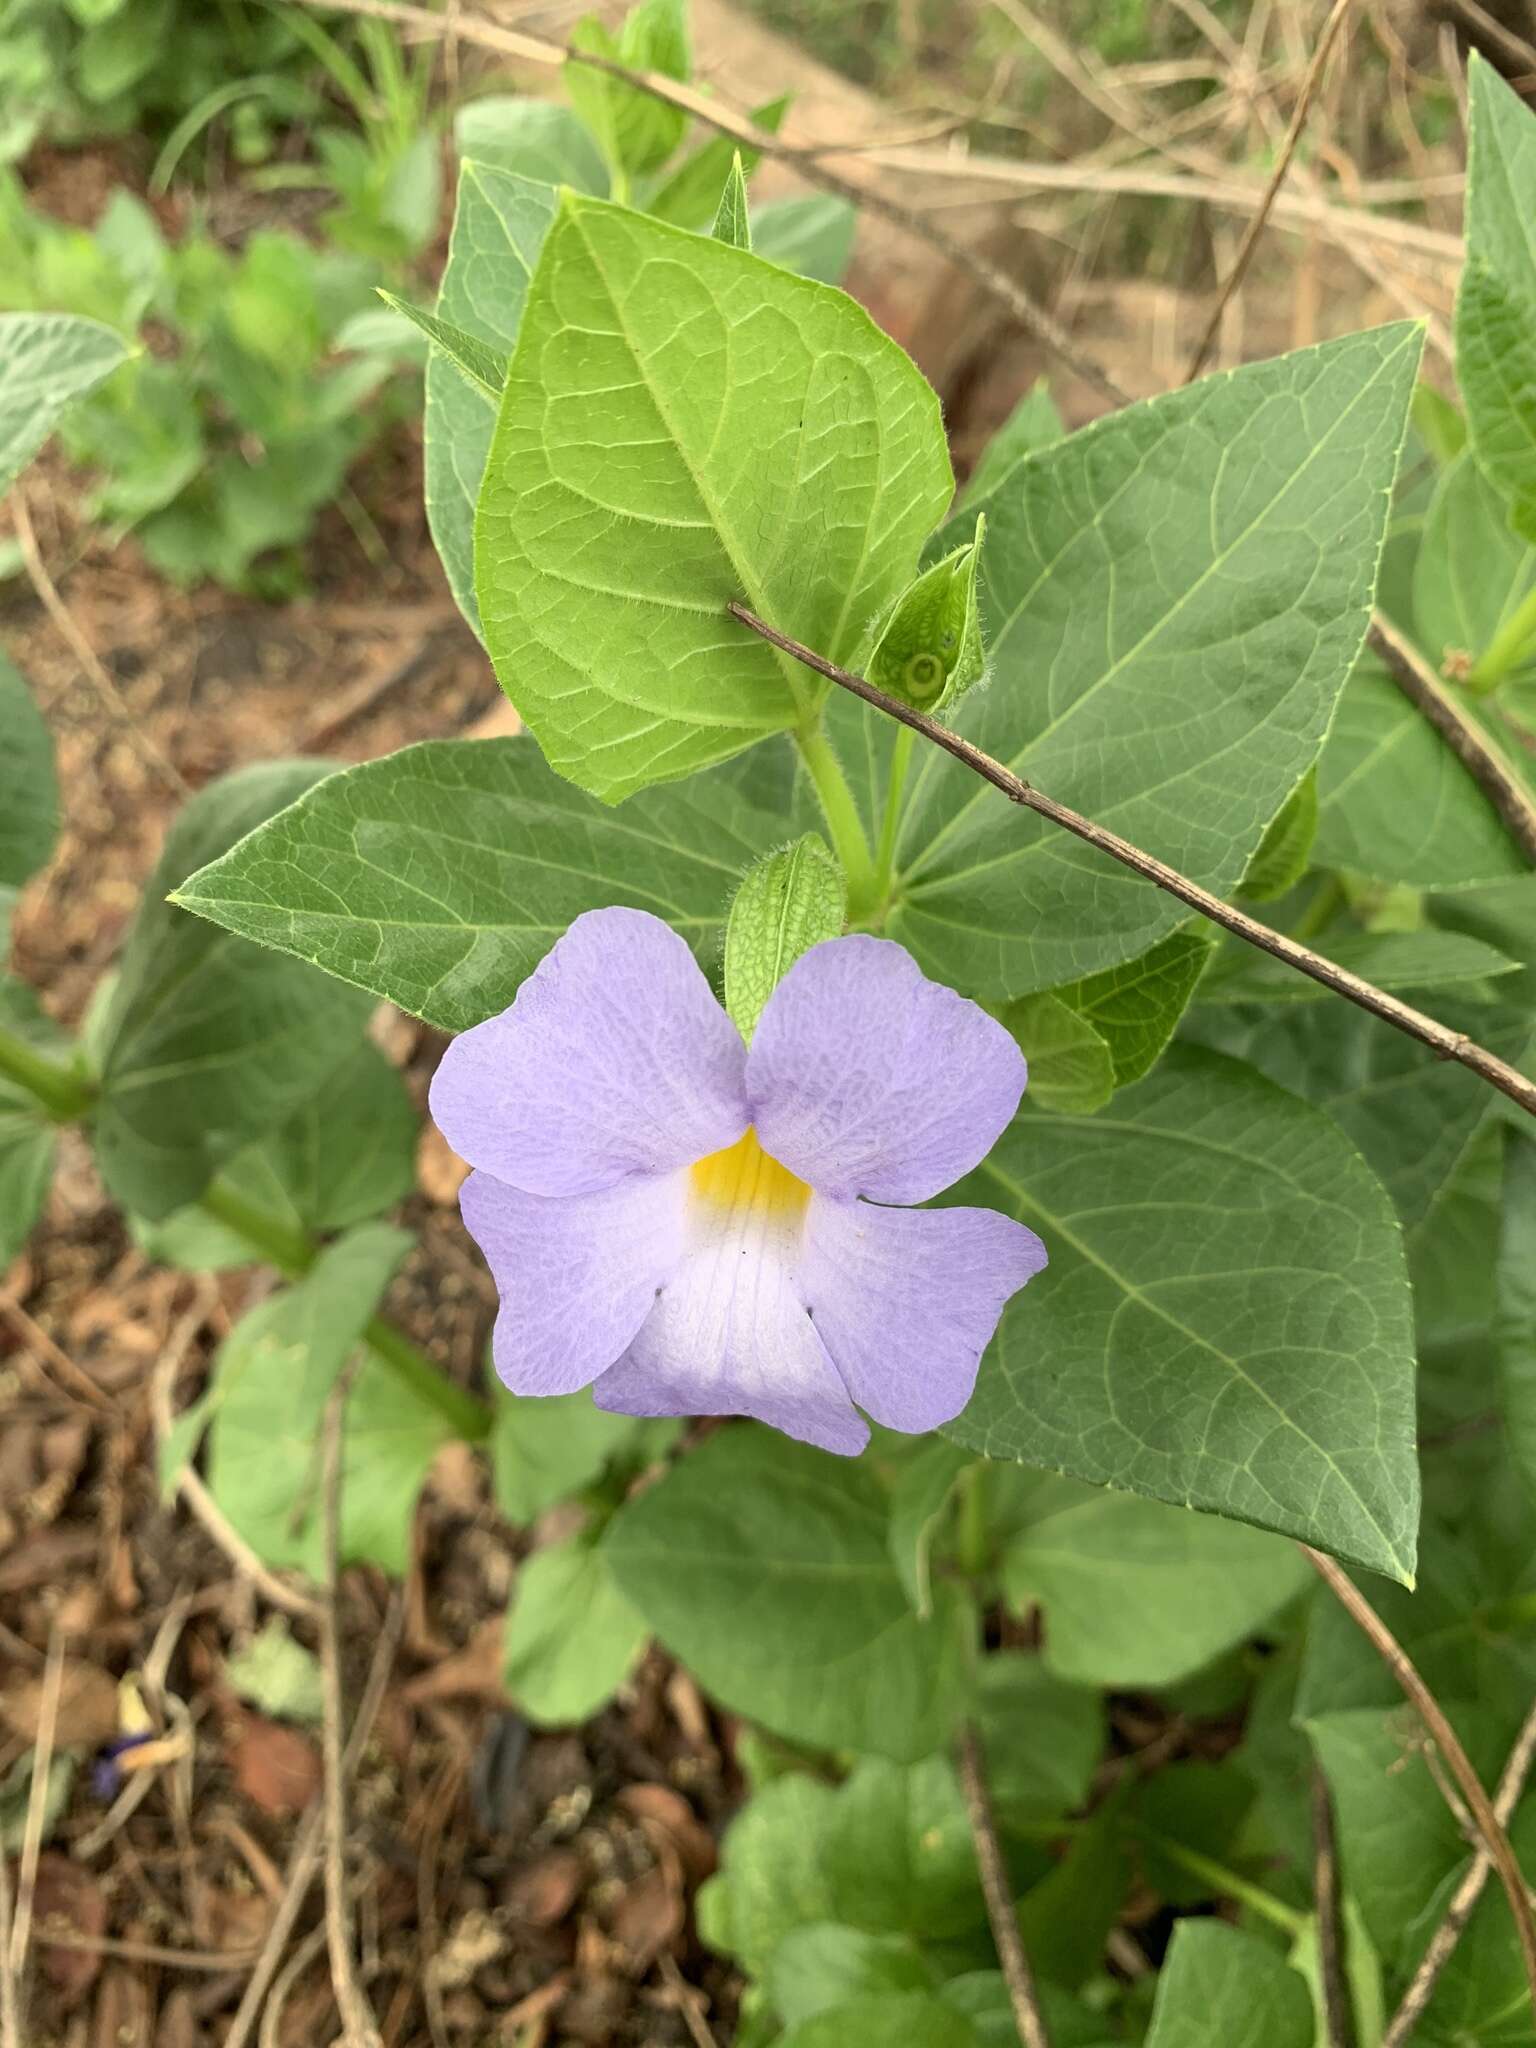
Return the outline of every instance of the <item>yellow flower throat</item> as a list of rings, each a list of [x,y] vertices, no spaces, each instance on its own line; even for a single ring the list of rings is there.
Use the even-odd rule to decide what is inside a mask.
[[[692,1197],[715,1211],[734,1214],[744,1221],[750,1219],[785,1224],[801,1218],[813,1190],[763,1149],[752,1126],[732,1145],[699,1160],[689,1169]]]

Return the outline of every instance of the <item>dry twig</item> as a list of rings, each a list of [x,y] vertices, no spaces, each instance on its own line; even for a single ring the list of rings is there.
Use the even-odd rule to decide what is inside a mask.
[[[1338,1863],[1331,1795],[1321,1768],[1313,1761],[1311,1776],[1311,1801],[1314,1850],[1314,1900],[1318,1937],[1319,1969],[1327,2048],[1355,2048],[1355,2032],[1343,1958]]]
[[[1440,1976],[1458,1944],[1495,1865],[1486,1845],[1480,1846],[1427,1947],[1381,2040],[1380,2048],[1405,2048],[1424,2012]],[[1493,1799],[1493,1813],[1505,1829],[1519,1804],[1536,1757],[1536,1705],[1532,1707],[1511,1749]]]
[[[33,1750],[32,1775],[18,1872],[16,1906],[7,1955],[8,1971],[14,1979],[18,2003],[24,2005],[24,1985],[57,1722],[63,1679],[64,1656],[62,1635],[56,1625],[51,1632],[39,1707],[38,1730]]]
[[[1219,331],[1226,304],[1241,284],[1301,138],[1330,53],[1353,0],[1335,0],[1303,82],[1294,114],[1258,207],[1248,223],[1231,268],[1221,286],[1207,326],[1191,360],[1185,379],[1189,383],[1201,372]]]
[[[1532,2003],[1536,2008],[1536,1924],[1527,1885],[1514,1854],[1508,1834],[1450,1722],[1397,1639],[1344,1569],[1335,1561],[1307,1545],[1301,1545],[1304,1554],[1381,1657],[1422,1720],[1468,1808],[1484,1848],[1505,1889],[1515,1923]]]
[[[9,1859],[5,1851],[0,1847],[0,2048],[23,2048],[20,2021],[20,2004],[17,1976],[10,1963],[13,1922]]]
[[[784,635],[734,601],[727,608],[732,616],[783,652],[930,740],[1016,803],[1057,824],[1239,938],[1277,958],[1428,1047],[1436,1056],[1464,1066],[1536,1117],[1536,1082],[1476,1043],[1291,938],[1259,922],[1113,832],[1042,793],[958,733]]]
[[[991,1801],[979,1735],[973,1723],[962,1724],[958,1746],[960,1780],[994,1943],[1008,1988],[1014,2020],[1022,2048],[1051,2048],[1003,1857]]]

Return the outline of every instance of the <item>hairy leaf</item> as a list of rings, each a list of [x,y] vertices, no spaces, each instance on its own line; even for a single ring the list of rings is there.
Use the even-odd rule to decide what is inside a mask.
[[[1472,446],[1484,471],[1505,499],[1513,526],[1536,541],[1536,224],[1536,114],[1480,55],[1473,53],[1468,65],[1470,128],[1466,222],[1467,257],[1456,306],[1457,368]]]
[[[292,953],[454,1032],[504,1009],[522,981],[577,914],[616,903],[650,911],[680,930],[708,966],[718,957],[720,930],[743,867],[783,835],[783,821],[754,811],[725,776],[646,795],[613,812],[551,773],[529,739],[428,742],[339,773],[183,886],[177,900],[229,929]]]
[[[1043,1236],[1051,1264],[1008,1309],[969,1408],[944,1433],[992,1457],[1019,1459],[1173,1503],[1206,1509],[1298,1537],[1406,1581],[1412,1578],[1418,1507],[1410,1305],[1398,1226],[1381,1189],[1330,1120],[1240,1066],[1180,1049],[1109,1109],[1085,1120],[1025,1113],[956,1197],[1004,1207]]]
[[[9,917],[15,894],[50,858],[58,832],[58,792],[51,735],[23,679],[11,662],[0,652],[0,960],[6,952]]]
[[[1177,1925],[1158,1984],[1147,2048],[1244,2048],[1313,2048],[1315,2032],[1312,2002],[1304,1980],[1263,1941],[1212,1919],[1186,1919]]]
[[[834,659],[850,657],[870,618],[898,595],[953,488],[936,399],[915,368],[852,301],[740,251],[604,203],[566,195],[534,273],[476,514],[476,584],[485,639],[501,681],[558,771],[610,801],[698,770],[807,717],[826,688],[725,615],[732,598]]]
[[[67,408],[101,383],[127,357],[129,350],[119,335],[98,322],[60,313],[13,312],[0,314],[0,491],[7,488],[46,440]]]

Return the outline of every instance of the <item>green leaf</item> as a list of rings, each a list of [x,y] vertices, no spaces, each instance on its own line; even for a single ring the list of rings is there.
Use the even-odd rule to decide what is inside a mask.
[[[842,870],[818,833],[808,833],[792,844],[760,859],[748,872],[732,904],[726,930],[724,954],[724,1005],[748,1043],[768,1000],[789,968],[810,948],[842,933],[846,912],[846,889]]]
[[[849,202],[832,194],[782,200],[756,210],[754,217],[754,248],[759,257],[806,277],[830,285],[840,284],[850,261],[857,224],[856,210]]]
[[[999,1970],[969,1971],[944,1983],[938,1994],[942,2002],[968,2017],[975,2031],[978,2048],[1018,2048],[1018,2030],[1008,1986]],[[1037,1993],[1051,2048],[1116,2048],[1120,2038],[1110,2017],[1098,2013],[1053,1983],[1037,1984]]]
[[[1110,1101],[1116,1086],[1114,1063],[1109,1045],[1079,1012],[1055,993],[1046,992],[1023,998],[1007,1006],[998,1014],[1025,1054],[1028,1067],[1029,1100],[1034,1106],[1067,1114],[1090,1115]]]
[[[463,106],[454,120],[454,138],[459,157],[550,187],[562,185],[597,196],[607,195],[608,179],[602,158],[584,124],[571,109],[548,101],[522,96],[492,95]]]
[[[1468,64],[1470,119],[1466,224],[1467,257],[1456,306],[1457,369],[1472,446],[1483,469],[1507,502],[1511,523],[1529,539],[1536,539],[1536,227],[1536,115],[1485,60],[1474,53]]]
[[[738,249],[750,251],[752,246],[751,226],[745,177],[739,152],[733,156],[720,196],[711,228],[712,238]]]
[[[789,2028],[780,2038],[775,2048],[888,2048],[892,2042],[900,2042],[903,2048],[979,2048],[978,2037],[966,2018],[934,1997],[918,1993],[903,1995],[886,1994],[861,1997]]]
[[[58,832],[58,792],[51,735],[20,673],[0,652],[0,960],[5,956],[10,907],[18,890],[50,859]]]
[[[935,1437],[923,1440],[897,1467],[891,1486],[889,1534],[890,1554],[914,1611],[926,1620],[932,1613],[932,1548],[944,1523],[958,1478],[973,1462],[957,1447]]]
[[[733,1956],[753,1975],[761,1975],[783,1940],[796,1928],[830,1922],[869,1933],[910,1935],[924,1942],[956,1939],[985,1924],[967,1818],[949,1760],[936,1756],[910,1768],[866,1758],[838,1788],[796,1772],[777,1778],[757,1793],[727,1831],[719,1874],[700,1890],[698,1905],[700,1933],[708,1945]]]
[[[1147,2048],[1313,2048],[1315,2030],[1312,2003],[1305,1982],[1265,1942],[1212,1919],[1188,1919],[1178,1922],[1158,1984]]]
[[[414,1188],[418,1117],[403,1080],[375,1046],[365,1039],[270,1139],[235,1156],[218,1176],[214,1187],[227,1189],[290,1229],[326,1233],[372,1219],[405,1198]],[[253,1263],[251,1242],[197,1204],[178,1211],[153,1226],[131,1218],[134,1234],[150,1258],[195,1271],[214,1271]]]
[[[307,960],[449,1031],[460,1031],[507,1006],[520,983],[577,915],[596,907],[625,904],[663,917],[684,935],[707,966],[717,960],[722,921],[744,866],[783,837],[783,820],[755,811],[728,775],[642,796],[615,813],[552,774],[529,739],[427,742],[334,775],[226,856],[201,870],[179,892],[178,901],[219,925]]]
[[[413,323],[493,408],[498,403],[506,375],[507,355],[467,331],[448,322],[392,292],[381,288],[378,294],[387,306]]]
[[[1257,1634],[1312,1578],[1296,1546],[1259,1531],[1128,1494],[1085,1486],[1049,1473],[992,1474],[1008,1529],[1002,1560],[1003,1585],[1011,1603],[1022,1612],[1038,1602],[1046,1618],[1043,1657],[1060,1679],[1117,1689],[1171,1686],[1189,1677],[1233,1647]]]
[[[1468,450],[1442,473],[1429,509],[1414,574],[1415,637],[1437,672],[1458,680],[1507,623],[1536,582],[1536,552],[1509,528],[1505,505]]]
[[[989,496],[1021,461],[1065,438],[1066,429],[1044,378],[1039,379],[1031,386],[987,444],[958,500],[961,507]]]
[[[1451,890],[1525,873],[1525,863],[1498,816],[1472,776],[1373,658],[1362,660],[1345,691],[1318,766],[1319,822],[1313,857],[1317,865],[1344,868],[1384,882]]]
[[[922,571],[895,602],[879,630],[865,669],[869,679],[889,694],[932,714],[949,708],[982,678],[985,662],[977,606],[977,580],[985,530],[985,515],[978,513],[973,538]]]
[[[937,1975],[907,1936],[874,1933],[832,1923],[811,1923],[792,1929],[774,1950],[764,1980],[769,1999],[785,2023],[792,2026],[867,1997],[931,1990]]]
[[[510,1695],[534,1722],[547,1725],[580,1722],[590,1717],[614,1694],[645,1645],[647,1626],[615,1584],[603,1549],[578,1536],[538,1550],[519,1566],[506,1630],[503,1680]]]
[[[740,160],[743,178],[749,180],[759,160],[759,151],[741,149],[731,136],[716,134],[680,162],[644,200],[644,211],[680,227],[700,231],[707,229],[716,212],[721,189],[730,177],[733,161]],[[790,104],[790,95],[781,95],[751,112],[750,119],[759,128],[776,135]]]
[[[1239,1066],[1178,1048],[1153,1075],[1092,1119],[1023,1114],[956,1198],[1003,1206],[1043,1236],[1051,1264],[1007,1310],[969,1408],[944,1433],[991,1457],[1023,1459],[1093,1481],[1272,1528],[1409,1581],[1418,1513],[1410,1307],[1398,1225],[1380,1188],[1330,1120]]]
[[[56,1143],[56,1126],[44,1115],[30,1092],[0,1072],[0,1275],[21,1249],[41,1212],[52,1183]],[[51,1058],[67,1050],[67,1042],[41,1011],[31,990],[19,981],[0,974],[0,1026]]]
[[[981,571],[993,682],[956,715],[962,733],[1050,795],[1114,829],[1221,895],[1236,888],[1268,825],[1316,756],[1366,629],[1389,498],[1421,341],[1418,328],[1397,324],[1237,370],[1106,417],[1014,468],[982,502],[992,538]],[[1014,997],[1118,964],[1144,952],[1188,916],[1175,901],[1013,805],[931,747],[914,782],[899,850],[900,884],[888,932],[908,944],[928,971],[986,998]],[[969,508],[935,538],[933,553],[956,545],[976,516]]]
[[[1105,1941],[1120,1916],[1133,1877],[1121,1812],[1130,1783],[1123,1779],[1071,1839],[1066,1853],[1020,1901],[1019,1916],[1026,1949],[1042,1977],[1074,1989],[1101,1968]]]
[[[1178,929],[1141,956],[1053,991],[1057,998],[1074,1009],[1110,1047],[1115,1087],[1126,1087],[1143,1078],[1162,1056],[1206,968],[1212,951],[1212,937],[1205,926]]]
[[[567,91],[616,178],[653,172],[678,147],[686,131],[688,116],[680,109],[573,57],[563,66]],[[633,70],[652,71],[685,82],[691,72],[685,0],[643,0],[628,13],[616,37],[594,16],[576,23],[567,44],[573,52],[586,51]]]
[[[466,161],[461,167],[449,253],[437,300],[436,316],[474,337],[502,359],[502,378],[517,336],[529,280],[556,208],[556,195],[550,187],[484,162]],[[431,533],[456,603],[478,633],[473,566],[474,513],[495,423],[494,413],[454,366],[434,351],[427,367],[425,390],[425,504]]]
[[[711,1438],[615,1516],[604,1542],[619,1584],[666,1646],[724,1703],[795,1741],[911,1759],[943,1742],[965,1695],[971,1617],[954,1586],[936,1585],[933,1618],[914,1616],[889,1554],[886,1497],[867,1467],[831,1457],[765,1430],[730,1428]]]
[[[1318,822],[1318,802],[1315,770],[1309,770],[1269,825],[1241,880],[1240,893],[1257,901],[1269,901],[1284,895],[1307,871]]]
[[[295,1640],[285,1621],[273,1614],[262,1629],[241,1650],[225,1659],[224,1677],[231,1689],[272,1716],[319,1725],[324,1715],[321,1673],[317,1658]]]
[[[0,491],[6,490],[49,436],[68,407],[95,388],[128,357],[128,349],[120,335],[94,321],[65,314],[16,312],[0,314]]]
[[[476,585],[486,642],[502,682],[558,771],[613,803],[652,782],[685,776],[805,717],[826,687],[724,615],[733,598],[835,661],[851,656],[868,620],[900,593],[953,488],[936,399],[915,368],[852,301],[736,250],[604,203],[565,195],[531,285],[476,515]]]
[[[304,1280],[259,1304],[236,1325],[215,1359],[207,1477],[216,1499],[235,1528],[268,1564],[323,1578],[321,1434],[326,1401],[411,1238],[390,1226],[365,1224],[326,1249]],[[348,1397],[343,1441],[340,1532],[342,1561],[369,1561],[401,1574],[409,1563],[412,1506],[432,1459],[452,1433],[444,1418],[372,1356],[359,1371]]]
[[[1503,1212],[1498,1225],[1497,1301],[1498,1305],[1497,1337],[1505,1423],[1510,1453],[1529,1487],[1536,1493],[1536,1143],[1513,1131],[1505,1133],[1505,1167],[1503,1181]]]
[[[102,1034],[101,1095],[95,1122],[97,1157],[112,1193],[132,1211],[155,1221],[198,1197],[224,1161],[290,1115],[343,1060],[362,1033],[368,1007],[357,995],[302,964],[279,961],[165,900],[172,889],[313,785],[324,770],[318,763],[284,762],[245,768],[210,785],[187,803],[171,829],[128,937]]]
[[[1387,990],[1430,989],[1486,984],[1517,971],[1519,964],[1485,943],[1458,933],[1428,928],[1409,932],[1329,932],[1314,942],[1327,959]],[[1328,989],[1290,965],[1241,942],[1234,942],[1219,958],[1200,986],[1202,1003],[1338,1002]],[[1496,999],[1500,991],[1484,988],[1484,993]]]
[[[610,1458],[634,1440],[641,1423],[597,1408],[586,1389],[567,1395],[525,1398],[506,1393],[496,1396],[491,1455],[497,1505],[512,1523],[528,1524],[550,1507],[582,1490],[601,1475]]]
[[[0,1779],[0,1854],[18,1855],[30,1834],[30,1812],[38,1754],[35,1749],[28,1749],[15,1759]],[[67,1807],[78,1767],[77,1755],[67,1749],[52,1754],[41,1803],[43,1839],[50,1840]]]
[[[981,1663],[977,1718],[983,1739],[989,1788],[1003,1827],[1039,1825],[1072,1813],[1087,1803],[1105,1740],[1103,1704],[1097,1695],[1057,1676],[1046,1659],[1034,1653],[1005,1652],[987,1656]]]

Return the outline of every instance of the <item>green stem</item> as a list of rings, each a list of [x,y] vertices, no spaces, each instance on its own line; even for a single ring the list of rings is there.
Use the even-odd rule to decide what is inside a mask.
[[[1144,1830],[1144,1839],[1161,1854],[1221,1894],[1247,1907],[1295,1939],[1305,1930],[1310,1917],[1214,1859],[1151,1830]]]
[[[902,815],[905,786],[916,737],[912,727],[901,726],[896,736],[890,766],[882,825],[876,859],[876,883],[879,900],[883,901],[889,891],[894,868],[896,844]]]
[[[801,756],[818,795],[836,854],[843,868],[848,891],[848,922],[853,925],[869,913],[877,900],[876,875],[865,830],[841,763],[820,724],[799,731],[796,736]]]
[[[471,1442],[484,1440],[491,1432],[492,1410],[446,1377],[430,1359],[392,1324],[377,1315],[367,1324],[364,1335],[369,1348],[414,1392],[441,1413],[459,1436]],[[295,1230],[226,1186],[213,1184],[204,1192],[200,1206],[291,1280],[303,1277],[315,1264],[319,1249],[306,1232]]]
[[[1536,586],[1533,586],[1475,663],[1466,679],[1466,688],[1476,694],[1486,694],[1495,689],[1515,667],[1536,650]]]
[[[986,1463],[978,1461],[965,1469],[960,1476],[958,1497],[959,1515],[956,1546],[958,1563],[969,1579],[978,1580],[985,1575],[991,1557],[986,1514]]]
[[[0,1027],[0,1073],[19,1083],[55,1123],[74,1122],[88,1110],[95,1094],[91,1082],[70,1066],[43,1055],[18,1034]]]

